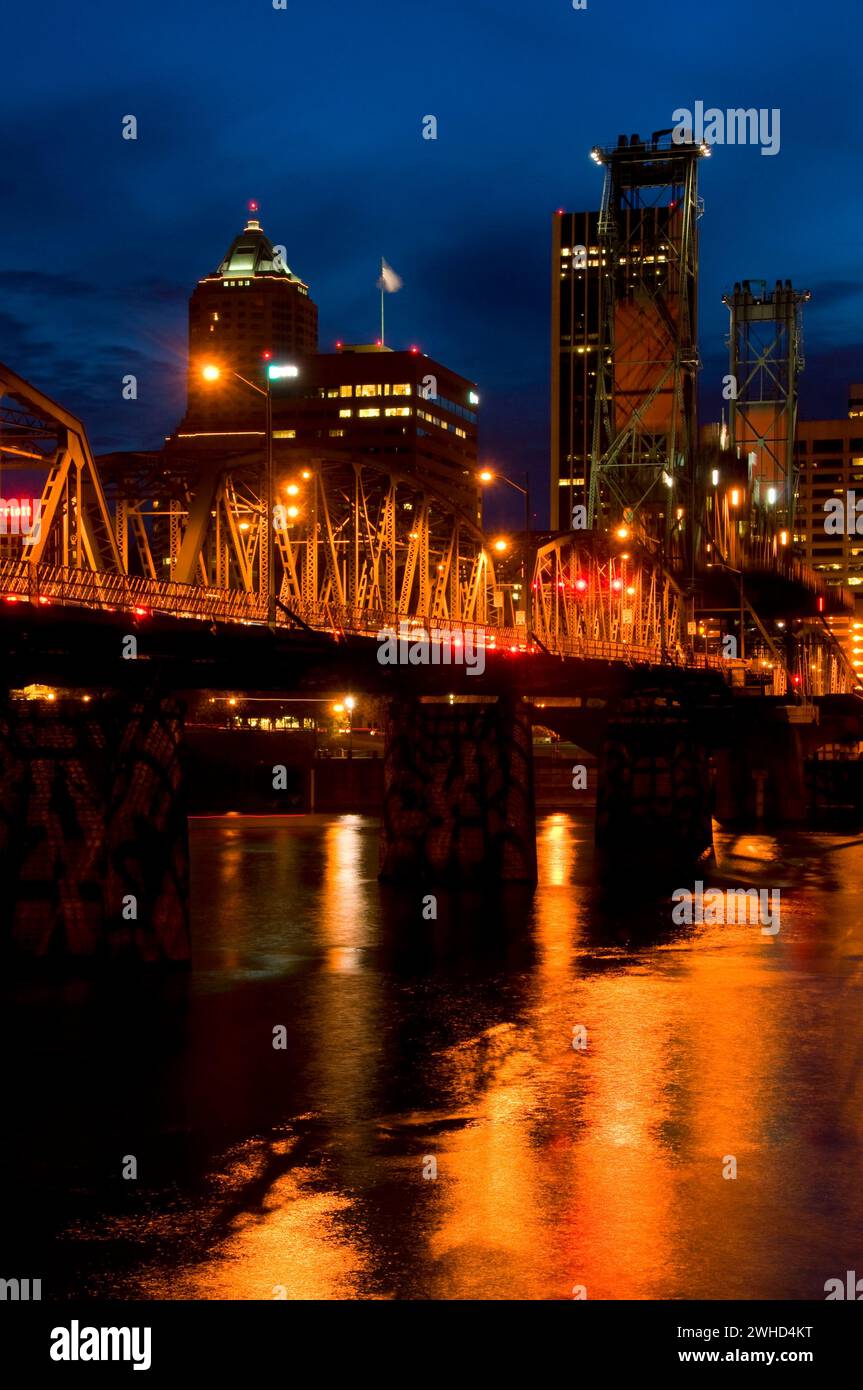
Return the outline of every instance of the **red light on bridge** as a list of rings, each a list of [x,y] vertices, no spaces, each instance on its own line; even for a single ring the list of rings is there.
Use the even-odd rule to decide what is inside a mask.
[[[9,594],[4,597],[4,602],[11,604],[15,604],[21,601],[19,595]]]
[[[150,611],[145,608],[141,607],[135,607],[133,610],[134,614],[139,617],[150,617]]]
[[[575,588],[580,592],[586,591],[588,587],[587,581],[583,579],[578,579],[575,584]]]
[[[619,592],[623,589],[623,583],[621,579],[614,579],[611,586],[614,591]]]
[[[48,598],[43,596],[38,596],[38,604],[41,606],[49,606],[52,604],[52,600]]]

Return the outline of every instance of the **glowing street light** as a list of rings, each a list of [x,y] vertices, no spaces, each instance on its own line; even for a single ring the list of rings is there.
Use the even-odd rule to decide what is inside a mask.
[[[210,382],[218,380],[221,375],[221,369],[214,364],[207,364],[202,369],[201,374],[204,380]]]
[[[504,553],[508,548],[508,542],[503,538],[498,538],[493,543],[493,549],[499,553]]]

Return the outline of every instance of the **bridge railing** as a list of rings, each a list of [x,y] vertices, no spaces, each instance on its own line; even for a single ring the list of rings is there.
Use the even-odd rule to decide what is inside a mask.
[[[25,560],[1,560],[0,565],[0,595],[7,599],[24,598],[35,604],[58,604],[112,611],[122,610],[166,613],[173,616],[255,622],[266,621],[266,612],[257,595],[239,590],[223,590],[127,576],[118,573],[52,566],[36,566]]]
[[[36,566],[25,560],[0,560],[0,596],[7,601],[27,601],[34,605],[62,605],[106,611],[125,611],[142,615],[161,614],[190,619],[256,624],[267,621],[266,607],[257,594],[68,567]],[[655,646],[577,637],[540,646],[528,640],[525,628],[497,627],[438,617],[407,617],[387,610],[359,609],[323,603],[293,602],[288,609],[278,608],[277,623],[289,627],[292,615],[312,629],[343,635],[374,637],[393,635],[409,642],[471,641],[475,649],[520,652],[547,651],[562,658],[614,661],[632,665],[670,666],[722,670],[722,659],[669,648],[663,653]]]

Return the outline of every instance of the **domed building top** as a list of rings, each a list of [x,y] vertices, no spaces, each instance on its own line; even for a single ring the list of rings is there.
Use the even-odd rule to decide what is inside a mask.
[[[250,215],[243,230],[234,240],[220,265],[213,275],[220,278],[246,278],[265,275],[283,277],[298,285],[304,285],[303,281],[294,274],[284,259],[283,248],[275,247],[264,232],[256,215],[258,208],[256,203],[251,203],[249,207]]]

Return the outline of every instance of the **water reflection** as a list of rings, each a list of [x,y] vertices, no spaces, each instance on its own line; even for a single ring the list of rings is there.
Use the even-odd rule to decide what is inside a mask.
[[[590,822],[556,814],[539,823],[539,888],[438,895],[436,921],[423,918],[421,894],[378,885],[376,825],[359,817],[201,821],[192,828],[197,963],[186,988],[160,1000],[107,998],[92,989],[63,998],[29,999],[30,1032],[51,1016],[29,1085],[75,1073],[114,1090],[115,1106],[85,1102],[87,1128],[71,1100],[61,1099],[51,1121],[70,1135],[64,1162],[51,1157],[43,1108],[17,1095],[33,1126],[24,1143],[49,1194],[42,1236],[56,1289],[133,1297],[258,1298],[568,1298],[582,1284],[591,1298],[819,1298],[825,1280],[859,1264],[863,1224],[859,1200],[863,844],[825,835],[718,837],[712,883],[782,887],[782,929],[774,938],[749,925],[673,927],[669,898],[645,897],[635,883],[609,907],[593,884]],[[137,1188],[116,1181],[118,1153],[144,1154]],[[122,1030],[124,1048],[106,1057],[105,1029]],[[577,1027],[588,1030],[585,1051],[571,1045]],[[722,1177],[730,1156],[738,1164],[736,1181]],[[272,1046],[276,1027],[284,1029],[285,1048]]]

